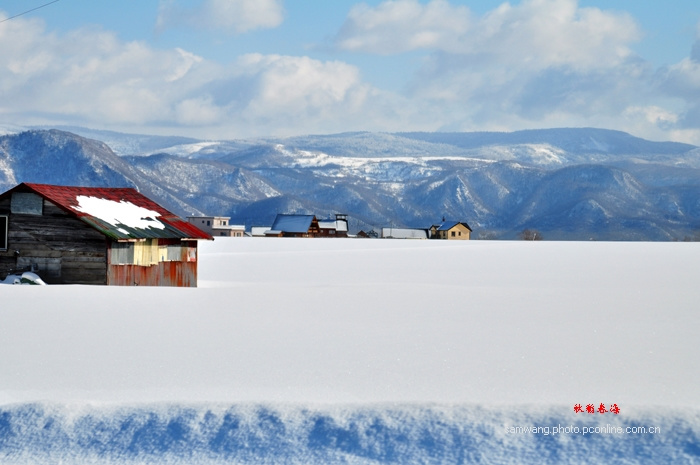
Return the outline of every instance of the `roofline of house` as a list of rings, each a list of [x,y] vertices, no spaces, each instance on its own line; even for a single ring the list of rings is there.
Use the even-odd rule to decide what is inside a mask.
[[[214,240],[213,236],[198,228],[166,209],[158,203],[142,194],[136,189],[132,187],[106,188],[101,188],[78,186],[70,186],[56,185],[41,183],[31,183],[23,182],[0,194],[0,198],[6,197],[16,191],[24,189],[28,189],[32,192],[55,205],[62,210],[81,221],[102,234],[107,238],[113,241],[120,242],[140,242],[149,239],[179,239],[184,241],[201,240]],[[190,227],[194,227],[206,237],[191,237],[169,238],[151,237],[139,238],[124,238],[114,237],[91,222],[92,216],[86,216],[78,215],[72,210],[43,193],[38,186],[50,188],[81,189],[105,189],[129,191],[135,192],[142,197],[157,206],[162,210],[179,219]],[[166,217],[162,217],[162,221],[168,226],[182,233],[186,233],[170,223]]]

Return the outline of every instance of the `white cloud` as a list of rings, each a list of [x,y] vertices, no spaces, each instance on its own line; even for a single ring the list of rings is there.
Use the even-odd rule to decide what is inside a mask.
[[[372,8],[364,6],[353,9],[335,44],[349,50],[387,54],[423,49],[422,60],[404,92],[377,89],[364,80],[360,59],[353,65],[337,60],[324,61],[303,56],[248,54],[224,66],[183,49],[158,50],[144,42],[123,42],[113,33],[98,29],[82,29],[63,34],[45,32],[41,21],[19,18],[0,27],[0,43],[12,43],[12,47],[0,47],[0,121],[22,124],[75,124],[119,130],[223,138],[367,130],[382,131],[441,130],[508,130],[545,127],[578,126],[609,127],[656,139],[684,136],[686,141],[699,143],[700,115],[700,53],[659,71],[630,51],[630,44],[640,36],[639,28],[628,15],[578,7],[575,0],[527,0],[515,6],[506,3],[479,18],[466,9],[441,0],[421,4],[414,0],[395,0]],[[443,29],[437,26],[449,18]]]
[[[625,116],[632,118],[642,117],[647,122],[656,125],[671,125],[677,123],[680,117],[676,113],[660,107],[652,105],[644,107],[638,106],[631,106],[624,111]]]
[[[361,81],[359,70],[354,66],[338,61],[325,62],[305,57],[273,55],[250,54],[241,57],[232,69],[226,84],[211,92],[220,103],[228,108],[239,128],[244,127],[254,132],[262,127],[273,127],[276,134],[287,135],[320,132],[336,132],[363,129],[391,128],[398,130],[406,125],[406,119],[395,116],[396,109],[402,107],[400,97],[376,89]],[[247,90],[244,95],[227,92],[231,88]],[[405,110],[406,118],[411,114],[411,110]]]
[[[172,27],[194,27],[200,29],[216,29],[238,34],[257,29],[272,28],[279,26],[284,18],[284,10],[282,0],[204,0],[194,8],[186,8],[181,6],[177,0],[161,0],[159,4],[159,11],[156,28],[159,32]]]
[[[210,96],[186,99],[175,105],[175,119],[177,123],[187,126],[197,126],[216,125],[227,117],[223,109],[214,104]]]
[[[315,108],[322,109],[346,101],[359,82],[359,70],[353,66],[340,62],[322,62],[305,57],[290,57],[286,56],[253,54],[242,57],[239,63],[246,72],[257,75],[259,94],[254,104],[263,107],[263,113],[272,107],[277,111]]]
[[[684,98],[692,98],[698,95],[700,88],[700,61],[690,58],[685,58],[680,62],[661,71],[662,88],[668,93],[672,95]]]
[[[232,64],[223,66],[181,49],[157,50],[142,42],[121,42],[115,34],[95,29],[80,29],[65,35],[47,34],[40,24],[19,20],[0,30],[12,37],[14,47],[0,49],[0,87],[4,96],[0,103],[0,120],[22,124],[73,124],[130,131],[161,133],[182,133],[204,137],[246,137],[256,135],[292,134],[392,127],[399,130],[405,120],[396,116],[396,109],[407,105],[395,103],[402,98],[373,88],[362,81],[357,67],[338,61],[322,61],[304,57],[253,54],[243,56]]]
[[[19,19],[0,29],[0,34],[6,34],[12,39],[13,47],[3,47],[0,53],[0,68],[7,71],[0,74],[0,87],[4,96],[0,104],[0,114],[24,119],[25,124],[49,122],[64,118],[79,120],[88,125],[117,123],[142,124],[154,121],[167,121],[172,119],[174,103],[201,85],[202,73],[217,67],[184,50],[156,50],[141,42],[122,42],[112,33],[94,29],[81,29],[62,36],[46,33],[40,24]],[[7,43],[7,37],[0,39]]]
[[[423,64],[411,81],[408,93],[410,102],[424,113],[435,115],[444,130],[507,130],[536,127],[569,126],[605,126],[620,129],[643,127],[656,133],[668,130],[680,121],[673,117],[676,108],[667,108],[668,100],[659,96],[654,83],[654,71],[650,64],[634,54],[630,47],[642,37],[642,30],[629,14],[579,6],[577,0],[524,0],[516,4],[504,3],[479,18],[466,8],[441,0],[420,3],[416,0],[384,1],[373,8],[365,5],[353,8],[334,41],[335,47],[342,50],[385,55],[420,50],[424,51]],[[646,108],[644,112],[632,117],[631,107]],[[430,34],[437,28],[441,33]]]
[[[526,0],[515,6],[505,3],[480,18],[475,18],[466,7],[453,6],[445,0],[432,0],[424,5],[415,0],[388,0],[373,8],[363,4],[353,8],[335,40],[336,47],[344,50],[382,54],[389,54],[421,49],[472,56],[477,60],[497,61],[511,65],[540,68],[565,64],[577,67],[611,66],[623,61],[631,54],[629,44],[641,38],[639,27],[629,15],[602,11],[596,8],[579,8],[576,0]]]
[[[528,0],[517,6],[503,5],[482,18],[467,41],[468,46],[462,52],[472,54],[491,54],[500,60],[507,60],[529,68],[538,68],[565,65],[584,69],[614,66],[622,62],[632,54],[628,45],[640,39],[641,33],[633,19],[628,15],[601,11],[596,8],[579,8],[576,0]]]
[[[381,3],[375,9],[363,4],[353,7],[335,41],[339,49],[384,54],[398,53],[418,49],[454,49],[469,30],[470,20],[469,10],[465,7],[454,7],[444,0],[433,0],[425,6],[414,0],[392,0]]]

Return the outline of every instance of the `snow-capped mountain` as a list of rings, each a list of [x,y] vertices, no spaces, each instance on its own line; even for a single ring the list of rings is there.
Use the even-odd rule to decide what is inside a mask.
[[[255,225],[270,225],[276,213],[312,213],[322,217],[336,213],[348,213],[352,231],[389,225],[427,228],[444,217],[469,222],[475,237],[515,238],[524,228],[539,229],[546,239],[611,239],[670,240],[693,236],[700,227],[700,148],[687,144],[647,141],[622,132],[591,128],[537,130],[501,133],[355,133],[228,141],[203,141],[185,138],[123,134],[70,127],[71,132],[37,130],[0,136],[0,188],[8,188],[21,181],[91,185],[133,185],[181,215],[200,214],[230,216],[233,222]]]
[[[66,185],[121,187],[135,187],[146,195],[157,199],[167,208],[177,212],[189,208],[199,213],[194,207],[183,202],[175,195],[162,188],[158,182],[153,182],[125,159],[116,155],[105,143],[66,132],[55,130],[32,130],[0,137],[0,189],[4,191],[21,182],[30,182]]]

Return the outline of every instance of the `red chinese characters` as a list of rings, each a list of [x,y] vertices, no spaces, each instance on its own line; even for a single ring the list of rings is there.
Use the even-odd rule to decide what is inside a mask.
[[[606,405],[604,403],[600,403],[597,409],[594,404],[590,403],[586,405],[585,410],[580,403],[574,405],[573,409],[576,414],[584,412],[590,414],[595,414],[597,411],[599,414],[612,413],[616,415],[620,413],[621,410],[617,403],[611,404],[609,408],[606,408]]]

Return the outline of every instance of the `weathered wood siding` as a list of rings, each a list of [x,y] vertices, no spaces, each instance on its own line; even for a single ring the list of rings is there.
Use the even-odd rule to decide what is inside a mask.
[[[28,270],[33,266],[37,268],[37,272],[48,284],[107,284],[107,243],[105,236],[77,218],[69,214],[49,201],[43,200],[42,214],[28,214],[12,213],[11,197],[0,200],[0,215],[7,215],[9,219],[8,230],[8,250],[0,250],[0,279],[12,271]]]

